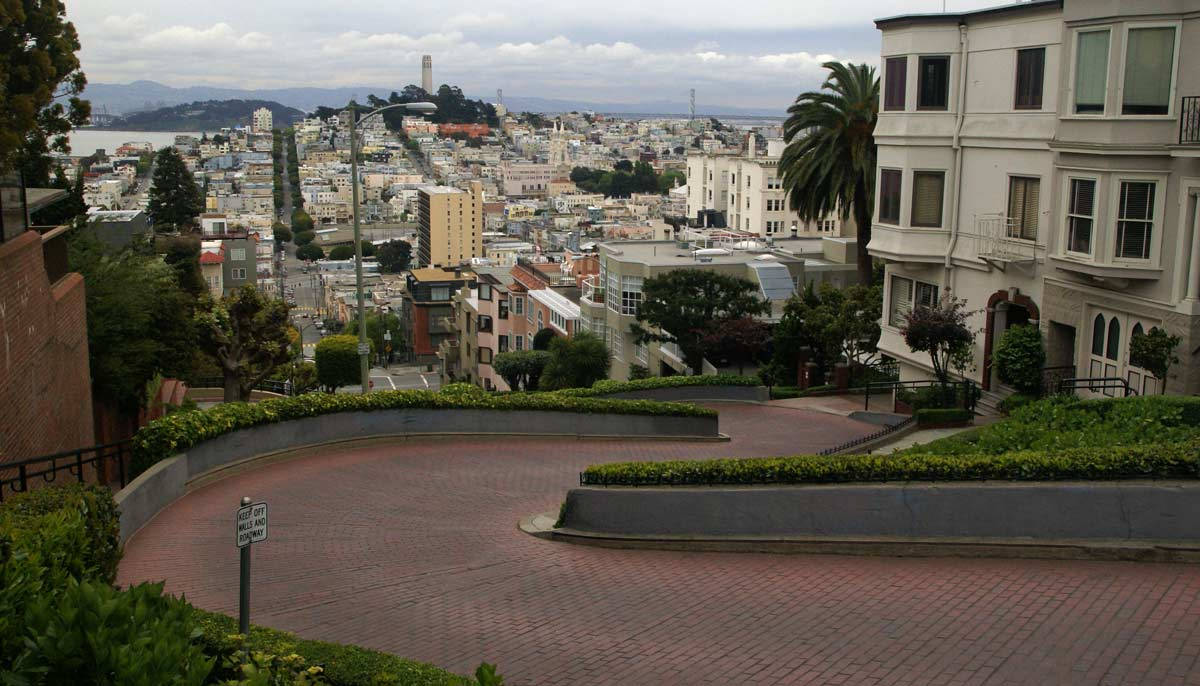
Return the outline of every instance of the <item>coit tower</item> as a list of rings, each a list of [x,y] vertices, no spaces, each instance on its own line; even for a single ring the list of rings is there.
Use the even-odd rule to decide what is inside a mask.
[[[432,63],[432,58],[429,54],[422,57],[422,88],[428,93],[433,93]]]

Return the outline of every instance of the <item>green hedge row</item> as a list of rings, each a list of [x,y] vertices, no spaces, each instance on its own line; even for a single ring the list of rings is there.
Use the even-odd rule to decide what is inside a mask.
[[[607,379],[598,381],[589,388],[574,388],[555,391],[559,395],[574,397],[594,397],[626,392],[655,389],[697,386],[757,386],[762,384],[757,377],[726,374],[717,375],[671,376],[659,376],[627,381],[619,381]]]
[[[252,652],[257,651],[277,655],[298,654],[309,665],[321,665],[324,670],[324,677],[334,686],[465,686],[477,682],[427,664],[409,660],[393,655],[356,646],[302,639],[290,633],[258,626],[251,626],[250,634],[244,642],[238,640],[236,620],[228,616],[193,608],[193,619],[200,632],[199,639],[208,655],[219,656],[218,664],[244,646]]]
[[[790,457],[656,462],[625,462],[588,467],[583,474],[583,483],[594,485],[684,485],[838,483],[854,482],[1007,480],[1038,480],[1160,478],[1200,478],[1200,443],[1199,439],[1184,443],[1123,446],[1109,449],[1084,449],[1057,451],[1024,451],[993,455],[982,454],[948,455],[926,454],[799,456]]]
[[[950,424],[970,422],[973,418],[973,413],[967,410],[959,408],[943,409],[926,408],[915,411],[914,416],[918,426],[932,424]]]
[[[771,399],[788,399],[822,395],[838,390],[836,385],[823,385],[813,386],[806,389],[802,389],[794,386],[776,386],[771,388]]]
[[[64,558],[53,552],[43,560],[70,569],[77,578],[92,578],[111,583],[115,580],[118,565],[122,555],[119,536],[119,513],[110,489],[96,485],[73,482],[36,489],[12,496],[0,504],[0,551],[0,562],[6,561],[13,551],[27,544],[32,548],[43,548],[43,543],[57,538],[59,529],[78,530],[65,537],[79,541]]]
[[[136,476],[157,462],[205,441],[240,429],[339,412],[402,409],[474,409],[508,411],[553,411],[606,414],[707,417],[717,417],[716,411],[684,403],[668,403],[645,400],[619,400],[566,396],[555,393],[525,393],[491,394],[466,384],[456,384],[445,392],[423,391],[377,391],[365,395],[313,393],[292,397],[271,399],[253,404],[237,403],[220,404],[204,411],[171,414],[140,429],[133,439],[132,475]]]

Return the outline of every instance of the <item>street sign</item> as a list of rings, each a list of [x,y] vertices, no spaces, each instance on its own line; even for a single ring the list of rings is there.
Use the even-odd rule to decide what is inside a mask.
[[[238,548],[243,548],[250,544],[265,541],[268,536],[268,516],[266,503],[248,504],[238,509],[236,521],[236,539]]]
[[[363,344],[359,343],[357,351],[360,356],[369,354],[370,349],[368,344]]]

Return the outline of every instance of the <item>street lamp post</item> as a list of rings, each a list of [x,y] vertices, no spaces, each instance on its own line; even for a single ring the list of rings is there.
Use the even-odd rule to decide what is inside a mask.
[[[357,107],[348,106],[351,156],[352,181],[353,237],[355,252],[355,267],[357,303],[359,326],[359,338],[358,349],[360,364],[361,392],[365,394],[369,392],[369,345],[367,341],[367,331],[363,284],[359,194],[357,124]],[[436,105],[428,102],[400,103],[388,105],[374,110],[362,117],[362,122],[389,109],[401,108],[427,114],[436,110]]]
[[[390,362],[391,342],[392,338],[390,330],[385,330],[383,338],[385,344],[384,357],[385,370],[390,367]]]

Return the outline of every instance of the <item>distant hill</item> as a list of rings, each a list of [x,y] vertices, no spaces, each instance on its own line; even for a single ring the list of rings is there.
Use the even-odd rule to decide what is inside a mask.
[[[259,100],[230,99],[197,101],[145,111],[130,113],[116,118],[108,127],[116,129],[147,131],[209,131],[226,127],[249,126],[252,114],[255,110],[265,107],[271,110],[276,127],[283,127],[300,120],[304,117],[304,112],[273,101]]]
[[[310,113],[319,106],[343,107],[354,97],[363,102],[367,94],[373,93],[384,97],[392,91],[401,91],[404,84],[389,87],[369,86],[326,88],[305,87],[247,90],[202,86],[176,88],[152,81],[141,80],[126,84],[89,83],[83,95],[92,102],[94,113],[121,114],[166,107],[197,101],[232,99],[247,99],[271,101]],[[615,114],[643,113],[685,115],[688,111],[688,103],[684,100],[630,103],[609,103],[512,95],[505,94],[505,104],[510,111],[560,112],[586,110]],[[703,103],[703,94],[698,94],[697,115],[768,116],[785,117],[788,103],[784,102],[779,108],[711,105]],[[471,98],[492,102],[494,97],[467,94]]]

